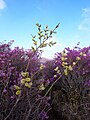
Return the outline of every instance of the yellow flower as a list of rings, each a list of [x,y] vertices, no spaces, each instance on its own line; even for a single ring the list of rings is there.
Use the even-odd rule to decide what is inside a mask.
[[[58,67],[57,67],[53,70],[57,71],[58,69]]]
[[[45,65],[41,64],[40,69],[41,70],[45,67],[43,66]]]
[[[67,67],[64,71],[64,73],[67,77],[68,73],[68,71]]]
[[[14,85],[14,86],[16,90],[20,90],[20,87],[16,85]]]
[[[63,57],[61,57],[62,62],[63,61],[67,60],[67,58]]]
[[[42,33],[38,32],[38,36],[39,35]]]
[[[56,76],[58,75],[54,75],[54,78],[58,77]]]
[[[23,84],[25,84],[25,79],[22,79],[21,82]]]
[[[30,82],[32,80],[30,78],[26,78],[25,80],[26,82]]]
[[[33,41],[35,42],[32,44],[37,45],[37,41]]]
[[[67,54],[65,50],[61,53],[63,57],[67,56]]]
[[[26,81],[25,85],[27,88],[31,88],[32,84],[32,82],[28,83]]]
[[[67,53],[63,53],[62,56],[67,56]]]
[[[16,95],[18,95],[22,92],[19,90],[18,90],[16,91]]]
[[[66,62],[62,62],[62,66],[65,66],[63,67],[67,66],[68,63]]]
[[[57,70],[58,75],[60,72],[60,70]]]
[[[61,60],[64,61],[66,59],[63,57],[61,57]]]
[[[28,77],[29,75],[29,73],[27,72],[23,72],[20,74],[24,77]]]
[[[86,56],[86,54],[81,52],[80,55],[82,56]]]
[[[73,62],[73,65],[76,65],[76,62]]]
[[[76,60],[81,60],[81,58],[80,57],[76,57]]]
[[[83,54],[81,51],[80,55],[82,56]]]
[[[45,88],[43,84],[39,87],[39,90],[44,90]]]
[[[65,68],[68,69],[69,68],[66,64]]]
[[[71,72],[73,69],[71,65],[70,64],[68,68]]]

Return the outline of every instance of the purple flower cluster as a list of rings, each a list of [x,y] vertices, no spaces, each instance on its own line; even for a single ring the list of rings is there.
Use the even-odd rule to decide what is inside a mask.
[[[72,71],[70,72],[74,72],[75,74],[75,72],[79,74],[79,76],[83,76],[84,77],[84,81],[85,81],[89,78],[87,77],[90,77],[89,75],[90,71],[90,47],[86,47],[88,48],[79,49],[81,48],[77,49],[74,49],[66,48],[67,55],[66,58],[68,58],[64,61],[68,63],[66,64],[73,66]],[[58,66],[58,64],[62,65],[62,60],[61,59],[59,60],[57,59],[61,58],[61,53],[58,53],[56,58],[57,64]],[[61,61],[61,63],[57,63],[60,62]],[[72,64],[76,63],[75,64],[75,65]]]
[[[3,119],[8,120],[8,119],[13,120],[25,120],[33,120],[31,119],[38,120],[50,120],[50,113],[56,112],[55,113],[61,118],[57,118],[59,119],[63,118],[63,116],[67,118],[67,120],[73,120],[71,119],[80,120],[89,120],[90,116],[89,112],[90,100],[90,47],[82,48],[84,49],[76,48],[72,49],[68,48],[66,48],[61,52],[56,54],[54,59],[41,64],[40,59],[40,54],[37,50],[35,53],[32,49],[25,50],[22,48],[16,47],[13,49],[10,48],[12,44],[13,40],[12,42],[0,44],[0,111],[0,118],[3,120]],[[16,92],[15,85],[21,92],[20,96],[16,95]],[[28,75],[22,77],[21,73],[25,74],[26,70]],[[29,84],[30,81],[32,83],[31,87],[27,88]],[[21,79],[22,81],[23,84],[21,84]],[[17,102],[18,98],[20,100]],[[27,78],[27,82],[25,81]],[[83,110],[82,108],[83,105]],[[11,113],[9,112],[12,111]]]
[[[53,64],[51,60],[51,65],[49,68],[50,77],[49,78],[50,81],[53,85],[52,94],[52,98],[54,98],[53,102],[53,106],[54,110],[57,114],[61,114],[71,120],[73,119],[78,120],[78,117],[80,120],[82,119],[86,119],[85,116],[88,116],[87,120],[90,118],[89,112],[89,105],[87,109],[86,106],[86,104],[89,104],[90,106],[89,100],[90,102],[90,47],[85,47],[87,48],[80,49],[76,48],[72,49],[68,48],[65,48],[65,50],[59,53],[56,53],[54,61],[54,63]],[[83,104],[83,111],[81,110],[82,106]],[[47,70],[47,75],[49,76],[48,72]],[[62,114],[61,112],[62,110]],[[47,67],[48,69],[48,66]],[[55,82],[56,81],[58,82]],[[53,84],[54,83],[56,84]]]
[[[30,76],[39,70],[40,64],[39,60],[39,56],[37,52],[35,55],[31,49],[27,50],[21,49],[18,47],[16,47],[13,49],[10,48],[12,44],[13,41],[10,42],[6,44],[7,43],[0,44],[0,110],[1,110],[0,114],[0,118],[4,119],[9,113],[12,107],[15,103],[17,99],[17,96],[15,92],[14,85],[20,85],[21,81],[21,72],[23,72],[26,70],[26,66],[27,68],[28,73],[29,71],[29,76]],[[25,97],[25,94],[27,93],[24,93],[23,97]],[[5,111],[5,113],[1,112],[4,111]],[[11,119],[14,119],[12,116]],[[28,68],[27,66],[28,65]]]

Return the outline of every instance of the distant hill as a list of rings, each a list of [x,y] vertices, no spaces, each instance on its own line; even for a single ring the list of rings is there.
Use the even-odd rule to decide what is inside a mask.
[[[40,62],[43,63],[47,62],[48,61],[52,61],[52,59],[50,59],[42,57],[41,59],[40,57]]]

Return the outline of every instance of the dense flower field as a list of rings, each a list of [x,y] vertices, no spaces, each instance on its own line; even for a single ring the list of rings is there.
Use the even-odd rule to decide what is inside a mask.
[[[45,41],[51,36],[54,31],[58,26],[52,31],[50,31],[50,35],[48,37],[48,26],[46,26],[45,33],[43,37],[41,30],[41,26],[37,24],[39,32],[38,34],[39,36],[40,43],[39,47],[37,45],[37,41],[35,41],[35,36],[32,36],[32,39],[36,48],[32,47],[32,49],[24,50],[26,49],[21,49],[18,47],[13,48],[15,49],[11,49],[11,44],[12,46],[13,40],[8,43],[1,43],[0,46],[0,120],[90,120],[90,47],[82,48],[82,49],[77,46],[74,49],[66,48],[61,52],[55,54],[55,58],[52,60],[41,63],[40,61],[41,57],[41,52],[37,49],[39,48],[46,47],[47,45],[51,46],[56,43],[52,42],[46,44]],[[41,40],[42,36],[43,38],[43,42],[41,42]]]

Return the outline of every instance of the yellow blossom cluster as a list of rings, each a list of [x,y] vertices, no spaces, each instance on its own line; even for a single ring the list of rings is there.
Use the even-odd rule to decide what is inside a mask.
[[[40,66],[40,70],[43,70],[45,66],[42,64]]]
[[[55,71],[59,74],[61,74],[61,73],[58,66],[53,70]],[[56,76],[58,75],[54,75],[54,78],[58,77]]]
[[[24,87],[31,88],[32,84],[31,79],[29,76],[29,73],[27,72],[23,72],[20,74],[24,77],[21,81],[21,84],[24,85],[26,86]]]
[[[63,68],[64,66],[64,73],[67,77],[69,71],[72,71],[73,70],[73,66],[76,65],[76,61],[75,63],[74,61],[72,65],[67,65],[69,64],[65,61],[69,58],[67,58],[67,54],[65,50],[61,53],[62,57],[61,55],[62,64]],[[78,58],[77,58],[78,60],[80,59]]]
[[[45,89],[44,85],[42,83],[39,87],[40,92],[41,91]]]
[[[78,61],[82,59],[80,57],[76,57],[77,62]]]
[[[31,88],[32,85],[31,78],[29,78],[29,73],[27,72],[22,72],[21,74],[23,78],[21,80],[21,84],[24,85],[26,86],[24,87]],[[20,87],[16,85],[14,85],[14,86],[16,90],[16,95],[19,95],[21,92],[21,87]]]
[[[16,88],[16,95],[19,95],[21,92],[21,88],[19,86],[15,85],[14,86],[15,90]]]
[[[81,52],[80,55],[81,56],[87,56],[85,53]]]

